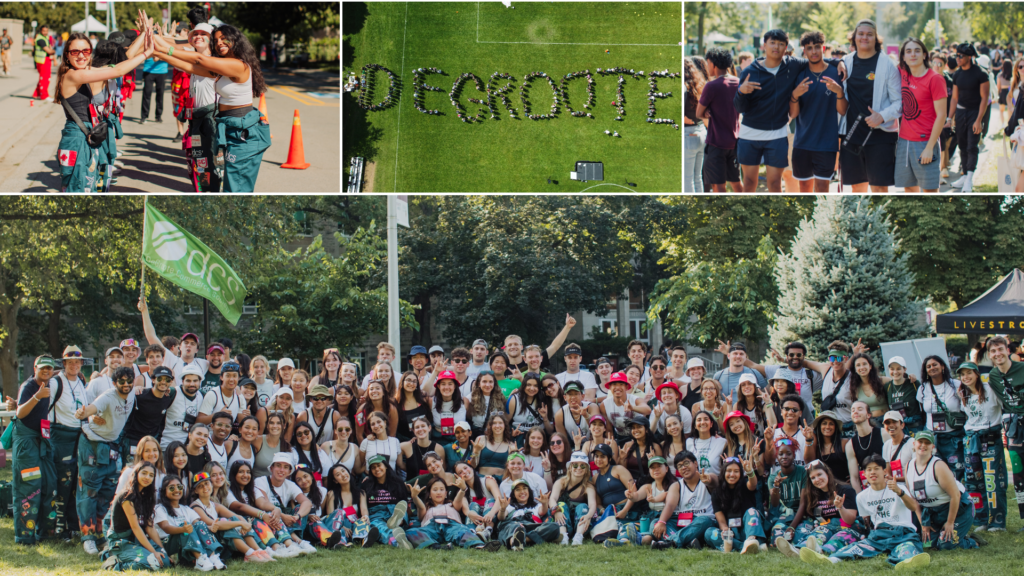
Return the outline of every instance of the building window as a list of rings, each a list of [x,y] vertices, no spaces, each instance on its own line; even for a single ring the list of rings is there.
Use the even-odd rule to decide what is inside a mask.
[[[649,342],[649,336],[648,331],[642,329],[642,325],[646,320],[630,320],[630,337],[645,342]]]
[[[612,336],[618,336],[617,324],[617,320],[601,320],[600,330],[601,332]]]

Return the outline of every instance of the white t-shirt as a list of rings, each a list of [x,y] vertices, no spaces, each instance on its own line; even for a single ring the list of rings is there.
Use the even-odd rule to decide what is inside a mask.
[[[1002,402],[987,383],[982,383],[985,396],[985,402],[978,403],[979,395],[970,394],[964,410],[967,414],[967,421],[964,430],[973,431],[986,430],[1002,423]]]
[[[900,449],[897,457],[894,453],[899,444],[894,444],[892,439],[886,440],[883,445],[882,454],[883,458],[888,462],[892,463],[893,459],[898,457],[900,464],[898,469],[890,464],[894,478],[899,483],[905,483],[906,476],[906,472],[914,455],[913,448],[914,441],[912,437],[907,436],[906,441]]]
[[[245,401],[239,389],[235,389],[233,395],[229,397],[224,396],[219,386],[207,392],[198,411],[203,414],[212,415],[217,412],[224,411],[231,413],[233,421],[238,415],[245,407]]]
[[[711,473],[716,475],[720,473],[721,465],[721,456],[728,444],[724,437],[716,436],[708,439],[688,438],[686,442],[686,448],[696,456],[699,469],[706,469]]]
[[[52,421],[76,429],[81,427],[82,421],[74,417],[74,413],[78,408],[86,406],[88,401],[87,384],[80,374],[72,381],[62,371],[49,380],[48,385],[51,390],[51,400],[47,417]],[[58,385],[61,392],[55,404],[51,401],[57,396]]]
[[[256,396],[259,407],[265,407],[270,400],[270,399],[276,391],[277,387],[272,380],[266,377],[262,383],[256,383]]]
[[[369,437],[363,439],[359,447],[360,451],[364,454],[364,462],[367,461],[375,455],[380,454],[389,457],[389,464],[392,469],[395,469],[398,456],[401,450],[399,440],[394,437],[389,437],[385,440],[372,439]]]
[[[927,382],[918,387],[917,398],[926,417],[926,428],[937,433],[951,432],[946,427],[945,417],[933,418],[933,414],[943,412],[943,404],[947,412],[962,412],[960,397],[957,391],[961,385],[959,380],[953,378],[952,383],[946,382],[939,386]]]
[[[877,491],[867,485],[856,497],[858,512],[861,517],[869,517],[876,528],[883,523],[893,526],[902,526],[912,529],[916,529],[913,523],[913,513],[906,506],[900,497],[894,492],[887,488]]]
[[[196,419],[203,399],[198,393],[191,399],[184,393],[183,388],[172,388],[169,393],[173,395],[172,403],[167,409],[165,425],[160,442],[161,448],[165,449],[173,441],[187,442],[188,431]]]
[[[472,357],[466,369],[466,373],[468,377],[466,385],[471,385],[472,381],[474,381],[479,373],[483,370],[490,369],[488,364],[486,360],[478,366],[474,364]]]
[[[134,408],[135,394],[134,387],[123,401],[115,389],[108,390],[97,398],[92,404],[97,408],[97,415],[102,417],[105,422],[102,426],[96,425],[91,417],[88,422],[83,423],[82,430],[88,439],[94,441],[114,442],[119,438],[130,414]]]
[[[834,393],[837,385],[841,387],[836,397],[836,406],[834,410],[842,423],[852,422],[852,414],[851,410],[853,401],[850,395],[850,389],[849,382],[852,371],[847,371],[839,383],[834,382],[834,370],[830,367],[824,376],[822,385],[821,396],[823,401]]]
[[[542,494],[547,491],[547,486],[542,476],[532,472],[524,471],[523,478],[527,481],[531,488],[536,499]],[[504,479],[500,485],[500,490],[505,497],[511,497],[511,489],[513,481],[510,479]]]
[[[170,536],[160,528],[160,523],[167,521],[172,527],[181,528],[187,524],[191,524],[199,519],[199,515],[189,506],[179,505],[175,510],[175,516],[170,515],[168,511],[163,504],[157,504],[155,508],[153,520],[157,533],[161,539],[165,539]]]
[[[564,389],[566,382],[579,381],[583,386],[585,391],[588,390],[598,390],[597,382],[594,373],[580,370],[582,371],[572,374],[566,372],[562,372],[556,375],[556,377],[560,385]]]
[[[280,508],[287,509],[292,506],[296,497],[302,494],[301,490],[295,483],[290,480],[285,480],[283,484],[279,487],[273,487],[273,492],[271,492],[270,477],[260,477],[255,480],[255,488],[263,492],[270,501]],[[274,491],[281,499],[285,502],[278,502],[274,495]]]

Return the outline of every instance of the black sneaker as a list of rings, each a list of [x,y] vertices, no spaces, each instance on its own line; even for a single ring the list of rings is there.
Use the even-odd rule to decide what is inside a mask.
[[[525,546],[526,540],[526,534],[524,528],[518,528],[514,533],[511,540],[512,541],[511,550],[516,551],[523,551]]]
[[[686,547],[690,549],[697,550],[702,550],[704,547],[703,543],[700,539],[696,538],[688,543]]]
[[[361,547],[364,548],[369,548],[375,544],[379,539],[379,530],[375,527],[371,527],[367,535],[363,540]]]
[[[157,123],[163,123],[163,120],[160,118],[156,118],[154,121]]]
[[[491,540],[486,543],[481,549],[488,552],[496,552],[500,550],[502,545],[500,541],[495,540]]]
[[[334,548],[340,541],[342,536],[340,531],[331,534],[326,543],[324,547],[330,548]]]
[[[980,547],[988,546],[989,542],[976,534],[974,534],[970,536],[970,538],[976,541],[979,546]]]
[[[651,550],[664,550],[673,548],[672,542],[665,540],[660,541],[656,541],[651,544]]]
[[[181,141],[183,135],[179,133],[172,139],[172,143],[176,143]]]

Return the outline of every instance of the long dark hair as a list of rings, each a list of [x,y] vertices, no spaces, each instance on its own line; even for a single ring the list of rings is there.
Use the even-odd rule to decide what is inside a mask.
[[[463,406],[462,396],[458,380],[456,379],[448,379],[450,380],[454,380],[454,388],[451,397],[451,402],[453,403],[452,412],[458,412],[459,408]],[[436,412],[440,413],[442,407],[444,402],[443,396],[440,390],[439,382],[435,384],[435,389],[433,397],[432,408]]]
[[[329,377],[328,370],[326,367],[326,361],[330,355],[337,357],[339,364],[337,375],[339,384],[340,382],[340,376],[343,362],[338,351],[332,348],[325,351],[322,358],[321,365],[321,370],[318,375],[318,384],[326,386],[328,385]]]
[[[908,37],[900,47],[898,57],[898,68],[910,75],[911,73],[909,66],[905,61],[904,56],[904,51],[909,44],[914,43],[920,46],[926,58],[928,57],[928,49],[922,41],[912,37]],[[926,62],[925,67],[926,71],[930,68],[928,62]]]
[[[400,377],[397,385],[396,398],[397,410],[401,413],[406,411],[404,406],[407,392],[404,387],[404,381],[410,376],[415,379],[417,384],[412,392],[413,398],[419,407],[426,403],[419,384],[419,378],[414,371],[406,371]],[[458,390],[458,383],[455,388]]]
[[[334,409],[340,413],[349,417],[354,426],[358,409],[359,398],[350,386],[338,383],[335,387],[332,402]],[[343,412],[339,407],[337,403],[337,393],[342,390],[347,390],[351,398],[346,411]],[[325,381],[322,377],[320,381],[321,382]]]
[[[182,497],[183,501],[187,497],[191,483],[190,473],[187,461],[185,467],[181,471],[174,469],[173,459],[174,455],[178,448],[185,450],[187,456],[187,449],[185,444],[179,441],[173,441],[166,447],[164,459],[167,476],[172,476],[179,479],[182,483],[185,490]]]
[[[322,464],[319,455],[320,448],[315,441],[315,432],[309,422],[306,421],[297,422],[293,431],[294,448],[297,454],[298,463],[305,464],[314,472],[323,472]],[[309,457],[306,456],[298,440],[298,433],[301,428],[308,429],[311,437],[310,442]]]
[[[820,460],[816,460],[807,466],[807,477],[805,485],[802,491],[801,497],[806,511],[809,515],[819,502],[830,498],[830,496],[836,493],[837,487],[837,482],[830,468]],[[810,477],[810,473],[815,470],[819,470],[824,472],[828,478],[828,482],[824,493],[811,482]]]
[[[480,475],[476,473],[476,469],[470,464],[464,461],[460,461],[455,463],[452,469],[457,476],[457,469],[459,465],[464,465],[469,467],[474,470],[472,485],[468,486],[473,492],[477,498],[483,498],[484,492],[483,485],[480,479]]]
[[[279,439],[279,445],[278,449],[285,452],[289,451],[291,447],[289,443],[285,438],[285,433],[286,435],[288,425],[283,414],[279,412],[272,412],[267,410],[268,413],[266,421],[268,425],[271,418],[277,418],[281,424],[281,433]],[[266,435],[266,430],[267,426],[265,426],[264,433],[264,438]]]
[[[159,495],[159,502],[170,516],[176,518],[178,514],[170,501],[166,496],[167,489],[172,483],[176,482],[183,485],[182,499],[185,496],[184,485],[178,477],[173,475],[166,475],[161,485]],[[179,506],[181,502],[179,498]]]
[[[986,393],[984,383],[982,382],[980,373],[978,370],[970,369],[976,374],[975,386],[978,390],[978,400],[979,404],[984,404],[986,401]],[[958,391],[965,409],[968,403],[968,399],[972,394],[968,385],[961,379],[961,383]]]
[[[442,477],[435,477],[427,481],[423,491],[425,492],[427,497],[425,502],[423,502],[426,509],[428,510],[436,505],[430,497],[430,492],[434,484],[441,483],[446,489],[446,493],[445,500],[441,503],[442,506],[451,502],[451,500],[447,494],[447,485],[445,481]]]
[[[951,373],[947,363],[943,358],[937,355],[930,355],[923,360],[920,374],[924,383],[927,383],[931,382],[931,378],[928,374],[926,368],[927,365],[930,360],[934,360],[940,364],[942,368],[942,372],[941,377],[944,382],[951,382]]]
[[[1002,63],[1001,70],[1001,76],[1006,80],[1010,80],[1012,77],[1013,67],[1013,63],[1008,59],[1004,59]]]
[[[249,67],[251,76],[253,96],[258,96],[266,92],[267,88],[261,70],[259,60],[253,47],[246,36],[236,28],[230,25],[224,24],[215,29],[214,34],[220,32],[222,36],[230,45],[229,56],[240,60]],[[211,50],[215,57],[220,57],[216,50]]]
[[[834,431],[831,437],[832,454],[843,454],[841,427],[841,423],[827,416],[826,418],[833,421],[834,427]],[[824,435],[821,429],[824,419],[819,419],[813,429],[815,438],[818,448],[818,458],[824,457],[823,447],[826,445]]]
[[[311,476],[311,483],[307,497],[311,502],[313,506],[313,510],[317,510],[321,508],[323,503],[322,500],[323,496],[320,491],[320,486],[312,472],[309,468],[296,468],[292,474],[291,480],[297,485],[297,475],[301,472]]]
[[[517,398],[517,413],[522,414],[526,412],[528,405],[534,405],[538,407],[543,401],[545,394],[542,385],[542,378],[539,374],[532,372],[527,372],[523,377],[521,384],[514,393]],[[533,402],[528,401],[526,388],[529,381],[535,381],[537,391],[533,398]]]
[[[146,527],[152,524],[157,499],[155,483],[157,471],[155,466],[151,463],[144,461],[135,465],[132,475],[122,494],[122,502],[132,502],[141,527]],[[139,488],[138,483],[139,472],[148,467],[153,470],[154,482],[143,488]]]
[[[240,460],[233,463],[230,469],[228,481],[230,491],[236,500],[245,503],[250,506],[255,506],[256,499],[254,486],[255,478],[252,472],[252,466],[245,461]],[[249,467],[250,475],[250,482],[244,486],[239,485],[236,479],[242,467]]]
[[[699,99],[706,81],[704,71],[699,69],[697,65],[692,59],[692,57],[688,57],[683,60],[684,76],[684,87],[687,95],[695,102]]]
[[[61,103],[63,99],[61,87],[63,78],[66,72],[73,69],[70,59],[70,46],[73,41],[78,40],[83,40],[89,44],[89,49],[92,50],[92,45],[90,39],[84,33],[78,32],[72,32],[69,36],[62,54],[61,63],[58,72],[54,99],[54,103]]]
[[[389,463],[385,460],[379,464],[385,467],[385,476],[382,488],[397,500],[407,500],[410,496],[408,488]],[[371,465],[367,466],[366,477],[363,481],[362,492],[374,491],[378,490],[377,486],[378,482],[370,471]]]
[[[701,410],[693,417],[692,428],[692,433],[691,437],[696,441],[699,437],[699,433],[696,428],[696,418],[702,414],[707,415],[711,422],[711,426],[709,432],[711,438],[722,435],[720,426],[719,425],[713,414],[705,410]]]
[[[868,363],[870,368],[867,377],[868,383],[876,397],[885,397],[883,385],[878,373],[877,368],[871,357],[863,353],[859,353],[852,356],[850,365],[855,377],[850,377],[850,396],[855,402],[857,399],[857,395],[862,382],[860,375],[856,373],[856,362],[860,359],[865,359]]]
[[[335,463],[323,477],[326,490],[330,493],[334,495],[335,508],[339,509],[343,506],[342,491],[341,486],[334,478],[334,472],[336,468],[344,468],[348,473],[350,477],[349,484],[349,490],[352,496],[353,505],[358,508],[360,504],[361,494],[361,490],[351,469],[340,463]]]
[[[716,492],[719,501],[725,505],[726,509],[721,511],[727,514],[731,512],[740,512],[735,509],[742,505],[743,499],[740,492],[747,482],[742,465],[736,461],[722,463],[720,479]],[[725,472],[729,466],[736,466],[740,468],[740,478],[736,484],[730,486],[725,478]]]

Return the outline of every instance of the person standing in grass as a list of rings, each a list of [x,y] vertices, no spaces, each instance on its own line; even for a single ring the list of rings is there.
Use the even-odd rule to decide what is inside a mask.
[[[991,532],[1005,531],[1007,506],[1006,501],[1007,471],[1002,441],[1002,424],[1003,414],[1001,401],[989,385],[983,382],[977,365],[966,361],[956,370],[961,382],[959,393],[967,416],[965,448],[965,484],[969,492],[969,499],[975,502],[976,532],[987,530]]]
[[[53,359],[48,356],[38,356],[34,362],[34,376],[23,383],[19,390],[16,414],[17,418],[14,422],[12,459],[14,499],[20,503],[14,514],[15,542],[19,544],[30,545],[54,536],[54,523],[50,516],[52,503],[51,494],[56,494],[57,482],[52,445],[50,439],[51,425],[47,417],[50,405],[50,389],[48,385],[55,366]]]
[[[987,348],[989,357],[993,364],[993,368],[989,373],[989,385],[1001,401],[1004,413],[1009,414],[1009,419],[1004,423],[1008,450],[1020,459],[1024,459],[1024,400],[1024,362],[1012,361],[1011,349],[1006,339],[1001,336],[997,336],[988,341]],[[1017,494],[1024,494],[1024,473],[1015,470],[1013,474],[1014,489]],[[1018,497],[1018,506],[1020,517],[1024,519],[1024,499]],[[1019,531],[1024,532],[1024,527]]]

